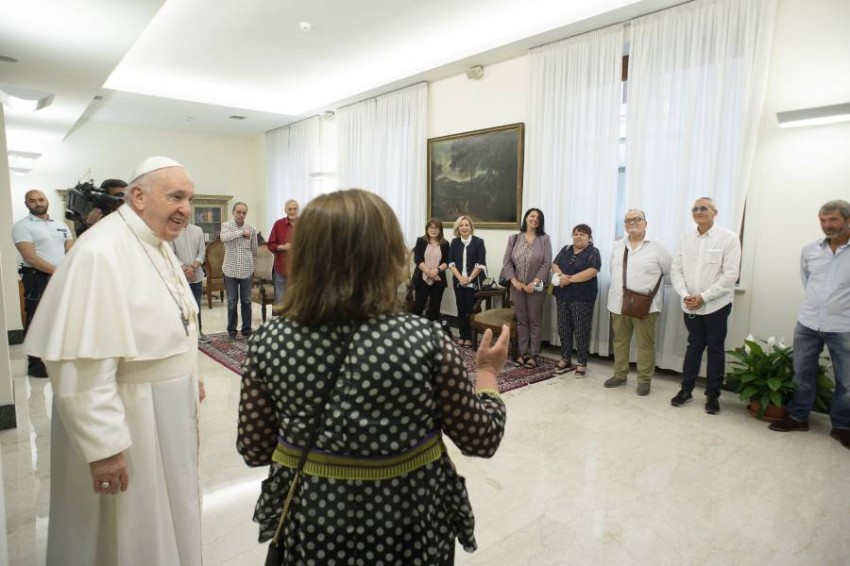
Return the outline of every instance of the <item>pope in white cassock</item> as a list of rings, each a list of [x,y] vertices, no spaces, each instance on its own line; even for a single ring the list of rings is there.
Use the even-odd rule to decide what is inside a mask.
[[[124,205],[91,228],[53,275],[26,338],[25,352],[41,357],[48,366],[55,397],[51,436],[51,495],[47,565],[189,565],[201,564],[201,504],[198,461],[198,407],[205,393],[197,375],[197,307],[179,263],[167,242],[177,238],[189,214],[195,186],[183,167],[171,158],[151,157],[140,163],[127,190]]]

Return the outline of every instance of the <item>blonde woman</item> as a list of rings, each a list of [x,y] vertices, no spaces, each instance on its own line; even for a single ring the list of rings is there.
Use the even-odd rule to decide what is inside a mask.
[[[455,237],[451,243],[449,251],[449,268],[453,275],[453,284],[456,300],[459,334],[458,343],[466,347],[472,347],[470,322],[469,318],[475,305],[475,293],[480,287],[480,277],[486,270],[486,248],[482,239],[474,235],[474,224],[470,216],[462,215],[454,222],[453,231]]]

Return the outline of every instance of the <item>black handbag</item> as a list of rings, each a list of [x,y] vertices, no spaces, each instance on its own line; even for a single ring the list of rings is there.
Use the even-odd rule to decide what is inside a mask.
[[[281,566],[285,558],[285,548],[280,539],[291,504],[297,487],[300,481],[305,463],[309,453],[316,441],[321,423],[327,409],[327,403],[336,381],[337,377],[349,350],[352,339],[357,327],[353,326],[346,337],[340,356],[336,361],[330,373],[334,378],[329,380],[322,395],[323,400],[323,408],[321,412],[315,419],[312,424],[307,444],[303,448],[296,470],[291,480],[287,494],[284,500],[281,516],[273,538],[270,542],[266,557],[265,566]]]

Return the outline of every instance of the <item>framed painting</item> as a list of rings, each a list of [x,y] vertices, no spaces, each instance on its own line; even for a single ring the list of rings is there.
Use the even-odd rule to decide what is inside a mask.
[[[451,225],[459,215],[470,215],[478,228],[506,228],[517,229],[521,218],[524,142],[524,123],[514,124],[428,139],[428,216],[438,218]]]

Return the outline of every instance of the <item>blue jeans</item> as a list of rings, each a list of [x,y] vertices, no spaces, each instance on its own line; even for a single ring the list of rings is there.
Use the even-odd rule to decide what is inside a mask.
[[[707,363],[706,376],[707,380],[705,394],[710,397],[719,397],[725,372],[725,352],[724,348],[728,325],[728,317],[733,305],[729,304],[712,313],[704,315],[692,315],[684,312],[684,320],[688,333],[688,343],[683,364],[683,376],[681,388],[689,392],[694,389],[702,360],[703,353],[707,348]]]
[[[835,378],[835,387],[830,410],[830,419],[834,428],[850,429],[850,332],[819,332],[797,322],[793,345],[794,381],[797,388],[787,408],[790,415],[800,421],[806,421],[813,406],[816,394],[816,377],[818,361],[825,345],[827,347],[832,361]]]
[[[251,290],[253,275],[246,278],[233,278],[225,275],[224,277],[228,306],[227,316],[228,315],[227,332],[235,332],[237,327],[237,302],[241,304],[242,332],[251,331]]]
[[[279,305],[282,303],[284,294],[286,289],[287,281],[288,278],[273,270],[274,298],[274,304]]]
[[[197,283],[189,283],[190,288],[197,304],[198,308],[198,331],[200,334],[202,328],[201,321],[202,288],[203,282],[199,282]]]

